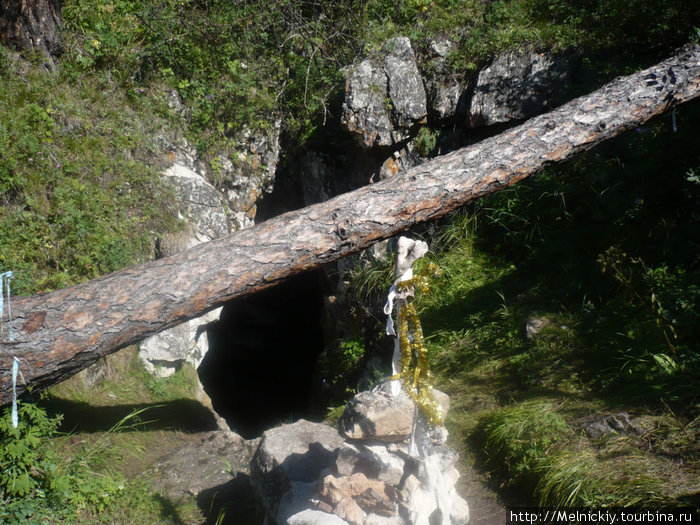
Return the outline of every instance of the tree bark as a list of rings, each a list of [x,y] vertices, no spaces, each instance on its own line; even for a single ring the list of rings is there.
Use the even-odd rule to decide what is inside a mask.
[[[52,56],[57,56],[61,50],[61,40],[59,31],[61,24],[61,0],[0,0],[0,40],[3,44],[19,50],[36,51],[43,53],[50,60]]]
[[[700,46],[687,45],[673,57],[639,73],[617,79],[588,95],[574,100],[549,113],[534,118],[499,135],[425,163],[405,173],[309,207],[280,216],[260,224],[163,259],[125,269],[76,286],[41,295],[19,298],[13,301],[15,341],[9,341],[6,329],[0,353],[0,405],[10,402],[12,393],[10,370],[13,356],[18,357],[26,384],[16,385],[21,394],[27,387],[42,388],[65,379],[109,353],[217,307],[234,297],[249,294],[273,285],[294,274],[332,262],[399,233],[417,223],[434,220],[475,199],[507,187],[553,163],[564,160],[622,132],[635,127],[674,106],[697,97],[700,92]]]

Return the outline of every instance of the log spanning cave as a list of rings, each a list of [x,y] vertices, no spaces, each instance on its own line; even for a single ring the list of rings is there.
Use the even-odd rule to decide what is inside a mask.
[[[281,422],[311,416],[314,411],[314,371],[318,357],[324,347],[323,324],[323,304],[321,282],[318,272],[306,272],[292,277],[279,285],[249,296],[234,299],[225,305],[219,321],[209,326],[209,350],[198,369],[201,382],[217,413],[224,418],[232,429],[246,438],[256,437],[264,430]]]
[[[308,271],[360,251],[420,223],[436,220],[461,206],[527,178],[552,163],[561,162],[700,95],[700,46],[695,44],[684,47],[674,56],[638,73],[616,79],[596,91],[488,139],[419,165],[400,176],[395,176],[323,202],[279,217],[165,258],[131,267],[72,287],[13,301],[14,338],[0,337],[0,405],[6,404],[29,388],[41,389],[70,377],[110,353],[207,312],[235,298],[258,293],[304,271]],[[15,361],[22,363],[24,382],[13,384],[11,370]]]

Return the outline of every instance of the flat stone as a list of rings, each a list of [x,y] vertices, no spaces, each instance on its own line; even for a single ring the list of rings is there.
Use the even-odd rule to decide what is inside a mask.
[[[330,514],[319,510],[307,509],[287,518],[287,525],[348,525],[348,522],[333,514]]]
[[[404,440],[410,435],[413,423],[414,407],[413,401],[401,390],[396,397],[392,397],[390,384],[386,382],[379,385],[370,391],[362,392],[353,397],[348,403],[339,421],[339,429],[347,438],[362,440],[375,440],[388,442]]]

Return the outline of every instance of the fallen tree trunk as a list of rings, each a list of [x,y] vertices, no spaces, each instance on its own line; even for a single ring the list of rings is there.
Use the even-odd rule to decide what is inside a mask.
[[[378,241],[400,233],[416,223],[434,220],[473,200],[513,184],[553,163],[563,161],[700,94],[700,46],[687,46],[670,59],[631,76],[619,78],[592,93],[480,143],[431,160],[403,174],[268,221],[167,258],[139,265],[69,288],[13,301],[15,341],[9,341],[6,329],[0,355],[0,405],[12,401],[11,368],[14,356],[18,357],[26,384],[17,384],[18,394],[30,386],[37,389],[61,381],[97,361],[100,357],[208,311],[237,296],[249,294],[275,284],[295,273],[314,268],[367,248]]]

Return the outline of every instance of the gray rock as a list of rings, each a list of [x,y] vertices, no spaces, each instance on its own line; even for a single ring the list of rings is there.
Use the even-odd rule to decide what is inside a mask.
[[[390,382],[384,382],[370,391],[360,392],[349,401],[339,421],[339,428],[345,436],[352,439],[373,440],[388,442],[405,440],[410,434],[413,425],[414,403],[402,389],[395,398],[392,394]]]
[[[343,440],[336,430],[324,424],[300,420],[292,424],[283,425],[264,432],[260,445],[251,462],[251,477],[254,488],[268,515],[276,519],[282,502],[292,488],[292,483],[313,483],[320,479],[321,473],[333,465],[337,449],[341,446]],[[285,508],[289,506],[285,502]]]
[[[339,449],[336,461],[336,471],[341,476],[350,476],[354,471],[361,458],[361,453],[359,448],[354,445],[347,442],[344,442]]]
[[[145,368],[156,377],[168,377],[181,368],[184,363],[190,363],[197,369],[209,348],[209,343],[206,328],[208,324],[218,320],[222,309],[221,307],[211,311],[204,315],[181,324],[150,337],[140,343],[139,350],[139,355]]]
[[[166,132],[157,134],[154,138],[155,146],[164,153],[166,159],[171,163],[178,164],[187,168],[197,173],[207,181],[207,169],[205,163],[200,159],[196,149],[182,134],[182,131],[178,129],[171,129]],[[170,90],[165,92],[164,96],[168,102],[169,107],[176,112],[180,100],[179,95],[174,91]]]
[[[461,101],[465,92],[465,88],[459,80],[448,77],[439,82],[434,80],[427,83],[428,91],[428,103],[431,112],[437,121],[450,121],[457,117],[461,111]]]
[[[349,525],[346,521],[335,515],[318,510],[307,509],[290,517],[287,521],[288,525]]]
[[[630,421],[629,416],[625,411],[618,413],[583,421],[580,425],[591,439],[599,439],[611,433],[618,433],[625,434],[637,431]]]
[[[367,515],[365,519],[364,525],[404,525],[405,521],[399,516],[382,516],[372,513]]]
[[[500,55],[487,67],[479,73],[469,109],[469,124],[474,127],[527,118],[552,108],[563,101],[569,84],[573,61],[570,56],[525,52],[521,53],[508,51]]]
[[[248,479],[250,462],[259,440],[246,440],[231,431],[213,431],[205,434],[201,441],[189,444],[162,458],[156,463],[154,486],[159,493],[172,499],[177,500],[187,495],[198,497],[204,492],[227,486],[238,479],[244,482],[236,484],[248,499],[252,498],[252,490]]]
[[[278,118],[270,129],[253,130],[245,128],[236,133],[232,139],[234,145],[233,149],[219,153],[210,162],[210,170],[217,185],[226,196],[231,210],[235,229],[241,229],[252,226],[257,210],[256,203],[264,194],[272,191],[280,152],[280,143],[281,122]]]
[[[392,133],[393,127],[390,116],[388,92],[388,80],[386,74],[381,66],[375,65],[371,60],[365,60],[352,68],[346,80],[346,94],[343,106],[342,125],[350,132],[355,134],[361,139],[361,143],[367,147],[392,145],[393,141]]]
[[[209,241],[227,234],[231,232],[231,225],[226,212],[227,207],[221,195],[203,176],[184,165],[175,163],[164,172],[164,181],[172,187],[179,204],[178,211],[184,219],[194,225],[194,237],[192,241],[192,246],[200,243]]]
[[[427,114],[426,97],[422,81],[410,40],[405,37],[399,37],[385,42],[384,49],[388,53],[385,59],[384,70],[388,79],[389,96],[392,104],[392,115],[395,129],[394,143],[407,137],[407,130],[424,119]]]
[[[454,489],[451,492],[451,498],[452,504],[450,512],[450,516],[452,525],[465,525],[469,523],[470,519],[470,512],[468,504],[462,497],[458,495]]]
[[[342,434],[351,439],[376,441],[388,443],[402,441],[411,434],[415,410],[415,406],[413,402],[403,389],[397,388],[395,397],[392,392],[395,381],[385,381],[369,391],[360,392],[349,401],[339,421],[339,428]],[[438,390],[433,389],[433,393],[441,408],[444,416],[449,409],[449,396]],[[446,440],[447,431],[442,427],[437,427],[431,431],[432,442],[436,444],[442,443]]]
[[[420,480],[412,475],[406,479],[403,489],[405,496],[400,506],[400,514],[406,521],[412,525],[429,525],[429,516],[433,513],[436,508],[436,501],[435,494],[426,488]]]
[[[89,388],[93,388],[97,383],[106,379],[110,376],[112,371],[107,357],[103,357],[95,363],[77,374],[77,377],[81,378],[85,385]]]
[[[167,89],[165,92],[166,101],[169,108],[173,113],[181,117],[186,118],[190,116],[191,112],[183,103],[179,93],[173,89]]]
[[[526,321],[525,330],[525,338],[530,341],[534,339],[543,329],[551,325],[551,321],[544,317],[531,317]]]
[[[442,122],[450,121],[465,111],[462,103],[467,87],[462,77],[454,75],[446,63],[449,55],[456,47],[455,43],[447,39],[433,39],[428,42],[427,50],[430,61],[430,74],[425,82],[427,93],[428,110],[432,119]]]
[[[413,50],[409,39],[404,36],[387,41],[383,47],[383,56],[379,61],[365,60],[349,69],[346,78],[346,94],[343,106],[342,125],[350,132],[356,134],[365,147],[388,146],[408,138],[410,129],[423,120],[427,114],[426,95]]]
[[[366,463],[379,481],[383,481],[395,486],[398,486],[404,474],[405,461],[398,456],[389,452],[385,446],[381,445],[360,445],[360,456]]]
[[[292,481],[286,491],[280,499],[276,514],[274,517],[274,522],[280,524],[288,523],[289,519],[293,516],[313,506],[317,491],[318,485],[317,481],[306,482]]]
[[[159,241],[158,250],[160,256],[169,256],[188,248],[227,234],[231,231],[231,225],[226,212],[227,207],[220,193],[197,172],[183,164],[175,163],[164,172],[164,181],[170,185],[178,201],[177,209],[180,217],[187,220],[188,226],[181,232],[163,235]],[[185,362],[189,362],[196,368],[201,362],[209,347],[206,325],[219,319],[221,308],[217,308],[200,317],[196,318],[147,338],[139,345],[139,355],[147,371],[162,377],[169,376],[181,367]]]

